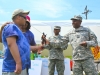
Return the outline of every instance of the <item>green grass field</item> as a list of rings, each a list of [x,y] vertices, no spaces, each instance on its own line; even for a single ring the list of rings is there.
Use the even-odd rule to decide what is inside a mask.
[[[67,58],[72,59],[72,56],[68,56],[64,57]]]
[[[72,56],[68,56],[64,57],[67,58],[72,59]],[[49,56],[40,56],[43,58],[47,57]]]

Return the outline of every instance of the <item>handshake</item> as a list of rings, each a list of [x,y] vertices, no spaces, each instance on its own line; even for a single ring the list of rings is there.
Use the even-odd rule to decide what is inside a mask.
[[[38,46],[30,46],[31,51],[34,53],[36,53],[41,54],[41,53],[44,48],[44,46],[42,45]]]
[[[42,54],[41,53],[44,48],[44,45],[46,45],[50,43],[46,38],[46,34],[45,36],[44,32],[41,38],[42,40],[41,45],[37,46],[32,46],[30,47],[32,52],[34,53],[37,52],[38,54]]]

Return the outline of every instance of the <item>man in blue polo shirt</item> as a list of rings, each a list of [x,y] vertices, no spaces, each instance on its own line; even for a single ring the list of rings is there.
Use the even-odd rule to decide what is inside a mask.
[[[2,35],[2,41],[4,45],[5,49],[5,51],[2,70],[2,75],[14,75],[18,74],[23,75],[27,75],[26,69],[27,67],[26,65],[29,60],[30,63],[30,47],[28,43],[26,38],[24,36],[20,29],[18,27],[22,25],[25,25],[26,21],[26,16],[23,14],[26,14],[30,12],[25,12],[25,11],[21,9],[18,9],[14,11],[12,17],[12,21],[13,19],[14,24],[11,24],[7,25],[3,28]]]

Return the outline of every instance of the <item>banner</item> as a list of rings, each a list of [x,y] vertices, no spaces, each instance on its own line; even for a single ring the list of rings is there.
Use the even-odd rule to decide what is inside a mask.
[[[35,60],[31,60],[31,69],[29,71],[29,75],[35,75],[33,74],[38,75],[48,75],[48,58],[42,58],[40,59],[40,58]],[[65,68],[64,75],[71,75],[70,66],[70,59],[66,59],[64,60],[65,64]],[[0,59],[0,75],[2,75],[2,65],[3,59]],[[58,75],[57,70],[56,72],[56,68],[55,67],[55,71],[54,75]]]
[[[42,62],[42,60],[31,60],[31,69],[29,71],[29,75],[35,75],[33,74],[37,75],[41,75]],[[0,59],[0,75],[2,75],[2,67],[3,59]]]
[[[48,75],[48,58],[42,58],[42,68],[41,75]],[[65,68],[64,75],[71,75],[70,66],[70,59],[66,59],[64,60],[65,64]],[[56,68],[55,67],[55,71],[54,75],[58,75],[57,70],[56,72]]]
[[[41,75],[42,62],[42,60],[31,60],[31,69],[29,71],[29,75],[35,75],[33,74],[37,75]]]
[[[2,67],[3,59],[0,59],[0,75],[2,75]]]

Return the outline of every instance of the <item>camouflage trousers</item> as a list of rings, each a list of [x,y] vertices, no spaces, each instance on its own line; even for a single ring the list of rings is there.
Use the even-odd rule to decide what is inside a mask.
[[[58,73],[58,75],[64,75],[65,66],[64,61],[64,60],[53,59],[49,59],[49,67],[48,65],[49,71],[49,75],[54,75],[55,70],[55,66]]]
[[[76,60],[74,61],[73,70],[73,75],[83,75],[83,70],[85,73],[85,75],[98,75],[94,62],[93,58],[88,58],[90,59],[82,60]]]

